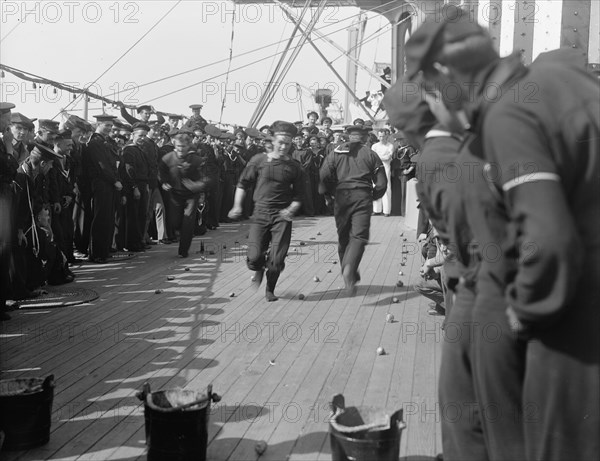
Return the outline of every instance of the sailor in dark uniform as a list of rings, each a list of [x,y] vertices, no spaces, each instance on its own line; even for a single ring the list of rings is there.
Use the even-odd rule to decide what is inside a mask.
[[[298,131],[293,124],[282,121],[275,121],[271,127],[273,134],[273,151],[267,151],[266,155],[258,155],[253,157],[243,172],[236,191],[234,205],[229,214],[230,219],[238,219],[243,214],[243,203],[248,185],[255,184],[254,196],[255,206],[249,237],[247,264],[250,270],[255,271],[254,279],[256,287],[260,286],[266,267],[266,301],[271,302],[277,300],[274,291],[281,272],[283,271],[292,233],[292,219],[299,210],[303,196],[304,179],[301,165],[288,155],[292,146],[292,139]]]
[[[16,112],[11,114],[11,131],[13,136],[12,145],[12,154],[20,165],[29,155],[29,151],[27,148],[28,138],[34,129],[35,128],[33,122],[38,119],[30,119],[20,113]]]
[[[459,97],[445,102],[452,107],[466,110],[476,138],[468,145],[472,154],[488,164],[485,178],[497,199],[496,204],[505,214],[505,222],[493,223],[504,228],[505,238],[497,243],[503,250],[496,264],[488,260],[484,268],[504,294],[506,321],[526,346],[513,352],[524,359],[522,393],[523,407],[535,413],[522,422],[527,459],[544,460],[575,459],[588,460],[597,459],[600,452],[600,312],[596,304],[600,294],[600,215],[598,201],[591,198],[600,196],[600,86],[578,61],[580,57],[575,50],[558,50],[542,55],[528,68],[523,67],[519,54],[500,59],[487,32],[469,20],[469,12],[458,10],[441,16],[455,18],[451,23],[448,19],[419,28],[406,45],[408,75],[412,77],[422,70],[427,81],[460,89]],[[476,357],[476,384],[483,391],[500,388],[505,377],[493,371],[496,361]],[[497,432],[495,442],[509,444],[512,440]],[[482,320],[487,312],[494,322],[492,306],[482,306]],[[532,84],[537,88],[534,103],[526,91]],[[496,265],[503,267],[504,278],[497,278]]]
[[[10,141],[11,135],[5,141],[4,137],[11,123],[11,110],[15,107],[14,103],[0,102],[0,320],[9,320],[10,316],[6,312],[6,302],[10,288],[9,268],[11,259],[12,243],[15,237],[14,197],[13,183],[18,166],[15,158],[7,152],[6,143]]]
[[[74,232],[74,241],[76,250],[83,256],[88,255],[92,217],[92,204],[91,179],[84,175],[88,172],[84,167],[83,151],[86,141],[87,133],[93,130],[90,123],[83,119],[75,115],[70,115],[64,124],[65,129],[71,130],[73,145],[71,155],[72,165],[69,171],[70,179],[75,186],[74,223],[75,227]]]
[[[169,129],[171,130],[175,130],[179,129],[179,124],[182,119],[182,115],[171,115],[168,117],[168,121]]]
[[[121,115],[126,121],[132,125],[138,123],[142,123],[149,124],[151,115],[156,114],[157,118],[154,122],[161,125],[165,123],[165,119],[161,114],[156,112],[152,105],[143,105],[136,108],[137,113],[139,118],[134,117],[128,113],[126,108],[123,103],[119,102],[121,109]]]
[[[190,135],[185,132],[180,132],[173,139],[174,150],[161,158],[159,165],[159,177],[163,189],[170,191],[172,228],[180,232],[178,253],[181,258],[187,258],[193,237],[197,219],[198,202],[201,193],[205,193],[211,185],[211,180],[207,166],[207,159],[199,156],[193,148]]]
[[[131,251],[143,251],[145,247],[144,230],[147,219],[149,194],[149,167],[146,155],[141,147],[149,130],[148,126],[142,123],[138,123],[133,126],[131,143],[125,146],[122,157],[122,173],[125,196],[127,197],[126,204],[127,215],[126,220],[126,248]]]
[[[54,233],[54,240],[67,259],[70,264],[75,262],[73,251],[74,233],[74,228],[73,213],[75,193],[74,186],[74,178],[71,174],[71,169],[73,165],[71,154],[73,148],[72,131],[64,129],[59,131],[54,142],[54,151],[61,157],[54,160],[52,168],[49,173],[51,202],[53,202],[52,225],[52,229]]]
[[[53,149],[54,139],[59,130],[59,122],[47,119],[39,119],[38,124],[39,128],[35,138],[34,138],[33,142],[28,145],[28,150],[31,151],[35,147],[35,143],[41,144],[45,146],[50,149]]]
[[[302,202],[302,213],[308,217],[312,217],[315,215],[314,202],[312,193],[314,188],[311,185],[313,179],[310,171],[314,164],[313,161],[313,153],[311,149],[304,145],[304,138],[298,133],[293,139],[293,145],[291,154],[292,158],[298,161],[302,167],[304,175],[304,196]]]
[[[185,128],[192,129],[199,126],[203,131],[208,123],[200,114],[201,111],[204,105],[200,104],[193,104],[189,106],[192,111],[192,116],[188,119],[184,125]]]
[[[360,125],[350,125],[345,128],[350,141],[339,146],[326,157],[320,171],[320,180],[319,193],[335,193],[334,212],[339,241],[338,250],[342,273],[348,294],[352,297],[356,292],[356,284],[360,279],[358,268],[369,238],[372,201],[383,197],[387,188],[387,180],[382,162],[377,154],[362,144],[367,131]]]
[[[90,262],[103,263],[107,262],[113,239],[115,220],[115,202],[123,187],[118,175],[117,164],[117,159],[114,154],[114,146],[109,137],[115,117],[107,114],[94,115],[97,121],[97,129],[83,150],[84,167],[88,170],[84,175],[92,180],[92,201],[93,219],[91,225]]]
[[[477,402],[473,372],[473,311],[475,303],[475,275],[480,261],[471,255],[472,234],[468,225],[458,184],[459,180],[469,181],[470,177],[467,170],[456,162],[462,143],[463,127],[439,100],[435,100],[427,96],[419,84],[401,80],[391,87],[384,98],[391,122],[408,137],[412,145],[418,146],[421,152],[417,166],[417,192],[423,212],[427,214],[441,242],[439,247],[448,249],[443,270],[452,300],[445,298],[447,333],[443,344],[438,391],[440,402],[443,455],[445,460],[469,460],[473,461],[490,459],[484,438],[481,414],[473,406]],[[522,458],[522,441],[517,425],[511,447],[514,460]],[[442,123],[438,122],[427,102],[435,108],[434,112]]]

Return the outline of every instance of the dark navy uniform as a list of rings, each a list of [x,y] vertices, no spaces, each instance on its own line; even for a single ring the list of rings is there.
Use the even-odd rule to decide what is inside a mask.
[[[339,241],[338,250],[342,272],[349,294],[354,294],[356,282],[360,280],[358,268],[366,246],[369,240],[370,222],[372,210],[372,201],[384,195],[388,184],[382,162],[377,154],[358,141],[340,145],[326,157],[320,171],[320,193],[330,188],[329,184],[335,183],[335,201],[334,212]],[[362,134],[363,129],[356,126],[351,126],[349,133],[357,131]]]
[[[463,180],[467,183],[470,178],[467,171],[457,159],[462,143],[462,139],[446,130],[443,126],[437,125],[427,133],[421,147],[416,169],[417,181],[417,192],[420,203],[438,234],[441,241],[448,247],[450,254],[444,265],[445,282],[453,296],[453,303],[446,303],[445,338],[443,345],[438,392],[440,401],[443,451],[446,460],[487,460],[488,456],[484,434],[481,413],[475,402],[477,402],[473,373],[473,311],[475,303],[475,275],[480,261],[470,253],[472,235],[467,223],[462,198],[458,189],[459,182]],[[513,453],[522,454],[522,438],[517,435],[511,447],[518,447]],[[421,107],[428,111],[427,103],[421,103]],[[514,457],[505,459],[519,459]]]
[[[249,161],[241,176],[237,187],[246,191],[254,187],[254,212],[252,217],[253,221],[249,233],[249,243],[247,257],[247,264],[249,269],[255,271],[262,271],[266,266],[267,272],[267,300],[274,292],[275,286],[280,274],[285,267],[285,260],[291,239],[292,222],[281,216],[280,212],[294,202],[301,202],[304,196],[304,176],[301,164],[286,154],[278,158],[272,158],[268,155],[256,155]]]
[[[4,310],[10,287],[9,269],[11,260],[12,246],[15,236],[15,201],[13,185],[18,165],[14,157],[9,154],[5,147],[4,140],[0,133],[0,315],[4,321],[10,317],[2,311]],[[11,109],[15,107],[13,104],[0,102],[0,117],[7,117]]]
[[[149,195],[149,171],[148,162],[145,154],[140,147],[134,144],[129,144],[123,148],[122,161],[123,164],[121,168],[123,181],[123,190],[127,198],[126,207],[127,212],[126,223],[127,230],[126,245],[128,250],[133,251],[141,251],[145,248],[144,231],[147,219]]]
[[[508,248],[512,242],[518,256],[516,269],[506,279],[505,298],[521,324],[518,330],[527,338],[523,390],[523,405],[534,410],[536,415],[524,423],[527,453],[530,459],[596,459],[600,450],[600,334],[600,312],[596,306],[600,295],[600,208],[596,199],[600,194],[600,87],[596,79],[574,63],[575,51],[560,50],[540,56],[526,71],[517,55],[500,61],[486,81],[508,88],[495,104],[488,104],[481,97],[474,120],[476,133],[481,136],[481,142],[472,144],[474,155],[481,154],[491,164],[488,173],[507,213],[507,238],[502,244]],[[514,99],[509,93],[520,89],[521,82],[534,82],[537,91],[535,104],[523,96]]]
[[[159,164],[159,174],[161,183],[170,185],[171,210],[172,228],[180,231],[179,248],[178,252],[180,257],[187,257],[193,236],[197,218],[198,201],[201,193],[205,193],[211,186],[210,166],[206,158],[202,158],[194,151],[188,153],[185,157],[179,158],[174,151],[164,155]],[[184,179],[194,182],[192,190],[184,184]]]
[[[291,156],[301,164],[303,169],[305,183],[304,184],[303,211],[306,216],[312,217],[315,213],[313,191],[313,184],[314,178],[311,170],[314,168],[313,153],[309,147],[301,149],[294,148]]]
[[[102,135],[94,132],[83,151],[82,155],[88,170],[84,174],[91,179],[92,204],[93,216],[91,227],[90,260],[98,262],[105,262],[109,255],[114,233],[115,217],[115,197],[118,195],[114,185],[119,181],[116,160],[113,153],[113,145]]]

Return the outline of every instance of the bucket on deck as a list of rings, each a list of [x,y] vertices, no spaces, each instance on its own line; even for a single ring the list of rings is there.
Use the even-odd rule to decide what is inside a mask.
[[[49,440],[50,434],[52,406],[54,394],[54,375],[43,378],[23,378],[0,380],[0,428],[4,433],[2,449],[7,450],[22,450],[46,444]]]
[[[403,412],[402,408],[391,415],[383,409],[366,407],[345,407],[344,397],[340,394],[334,397],[331,404],[333,413],[329,423],[331,448],[333,461],[398,461],[401,433],[406,426],[402,419]]]
[[[144,402],[144,407],[146,442],[148,449],[147,461],[206,461],[206,456],[210,407],[211,402],[219,402],[221,397],[216,394],[212,393],[212,385],[208,385],[206,391],[185,390],[179,389],[151,392],[149,383],[145,383],[142,391],[137,394],[138,398]]]

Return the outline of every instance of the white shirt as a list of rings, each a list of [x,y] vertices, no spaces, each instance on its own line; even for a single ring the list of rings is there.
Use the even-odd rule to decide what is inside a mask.
[[[387,164],[391,163],[393,156],[394,150],[394,146],[392,143],[384,144],[380,142],[376,142],[371,148],[380,158],[382,162]]]

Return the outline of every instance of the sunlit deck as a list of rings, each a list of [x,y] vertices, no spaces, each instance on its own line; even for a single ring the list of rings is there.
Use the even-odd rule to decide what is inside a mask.
[[[0,460],[129,460],[146,459],[143,408],[134,394],[149,380],[153,390],[178,387],[203,388],[210,383],[223,400],[214,406],[210,420],[208,458],[212,460],[256,460],[255,443],[262,439],[269,444],[263,460],[331,460],[327,421],[331,396],[343,392],[348,405],[377,405],[393,410],[404,407],[407,429],[402,433],[401,459],[428,460],[441,451],[439,422],[440,416],[436,387],[441,348],[441,318],[427,316],[427,301],[409,288],[417,280],[421,259],[415,243],[415,231],[404,229],[402,217],[373,217],[370,241],[361,266],[362,281],[356,298],[347,298],[341,288],[333,217],[296,220],[287,266],[279,282],[277,303],[265,303],[263,291],[254,292],[244,258],[248,223],[223,225],[203,237],[206,257],[199,253],[201,237],[195,238],[188,260],[178,259],[176,245],[159,245],[131,260],[105,265],[84,264],[76,269],[76,286],[91,288],[101,295],[94,303],[71,307],[13,311],[11,321],[0,324],[1,378],[55,375],[56,383],[50,443],[25,452],[2,452]],[[400,267],[404,243],[408,256],[406,267]],[[395,315],[396,323],[385,323],[388,311]],[[382,345],[388,354],[377,357],[376,348]],[[399,277],[406,285],[396,288]],[[402,242],[401,231],[408,241]]]

